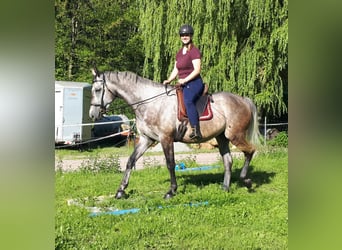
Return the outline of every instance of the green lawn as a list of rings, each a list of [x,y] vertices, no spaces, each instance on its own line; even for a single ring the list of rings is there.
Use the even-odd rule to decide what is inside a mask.
[[[288,249],[288,151],[283,149],[275,150],[271,152],[264,151],[258,153],[252,161],[249,176],[253,182],[253,188],[251,192],[238,184],[238,178],[243,161],[234,158],[233,174],[231,189],[229,193],[222,191],[221,186],[223,179],[223,167],[221,162],[214,164],[221,167],[205,171],[177,172],[178,190],[177,195],[172,199],[164,201],[163,196],[169,188],[169,175],[165,166],[152,166],[143,170],[133,171],[127,191],[129,198],[121,200],[112,199],[123,175],[114,171],[105,171],[97,173],[86,171],[68,173],[56,172],[56,212],[55,245],[56,249]],[[104,210],[111,208],[122,210],[136,208],[141,209],[136,213],[117,215],[108,215],[90,216],[90,211],[86,208],[95,206]],[[69,199],[77,201],[80,205],[67,205]],[[199,204],[201,206],[190,206],[189,204]],[[195,165],[189,162],[185,165]],[[98,199],[103,196],[103,200]]]

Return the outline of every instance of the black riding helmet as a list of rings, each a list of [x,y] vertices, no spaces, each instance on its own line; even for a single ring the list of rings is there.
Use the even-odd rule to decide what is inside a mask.
[[[188,24],[184,24],[186,25],[182,25],[179,30],[179,35],[188,34],[192,35],[194,34],[194,30],[193,27]]]

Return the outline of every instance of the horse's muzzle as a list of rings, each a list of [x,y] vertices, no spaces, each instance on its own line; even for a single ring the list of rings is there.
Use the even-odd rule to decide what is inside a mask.
[[[101,107],[102,108],[91,106],[89,112],[89,116],[92,120],[96,120],[95,121],[100,119],[101,117],[102,119],[103,114],[107,113],[106,112],[106,109]]]

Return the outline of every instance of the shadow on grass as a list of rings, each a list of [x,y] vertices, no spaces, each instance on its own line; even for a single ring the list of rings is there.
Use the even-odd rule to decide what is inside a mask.
[[[208,172],[202,173],[195,172],[191,173],[183,173],[180,175],[178,175],[178,178],[182,178],[185,186],[189,184],[195,185],[200,187],[205,186],[212,184],[222,184],[224,177],[224,173],[212,173]],[[272,178],[277,174],[273,172],[259,171],[253,171],[253,166],[250,166],[248,171],[247,178],[250,178],[253,184],[252,188],[249,189],[249,192],[253,192],[259,187],[264,184],[271,183]],[[234,169],[232,172],[231,183],[236,183],[237,181],[239,186],[245,186],[241,182],[239,177],[240,175],[241,169]]]

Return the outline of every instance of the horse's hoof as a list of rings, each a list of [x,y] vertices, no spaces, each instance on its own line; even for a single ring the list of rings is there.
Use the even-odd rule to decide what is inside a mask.
[[[223,191],[229,192],[229,186],[223,185],[222,187]]]
[[[123,190],[119,190],[119,192],[118,190],[115,196],[116,199],[119,199],[127,197],[126,196],[125,192]]]
[[[164,199],[169,199],[174,197],[174,194],[171,192],[169,192],[164,195]]]
[[[244,182],[245,186],[249,189],[253,188],[252,187],[252,183],[251,179],[245,179]]]

